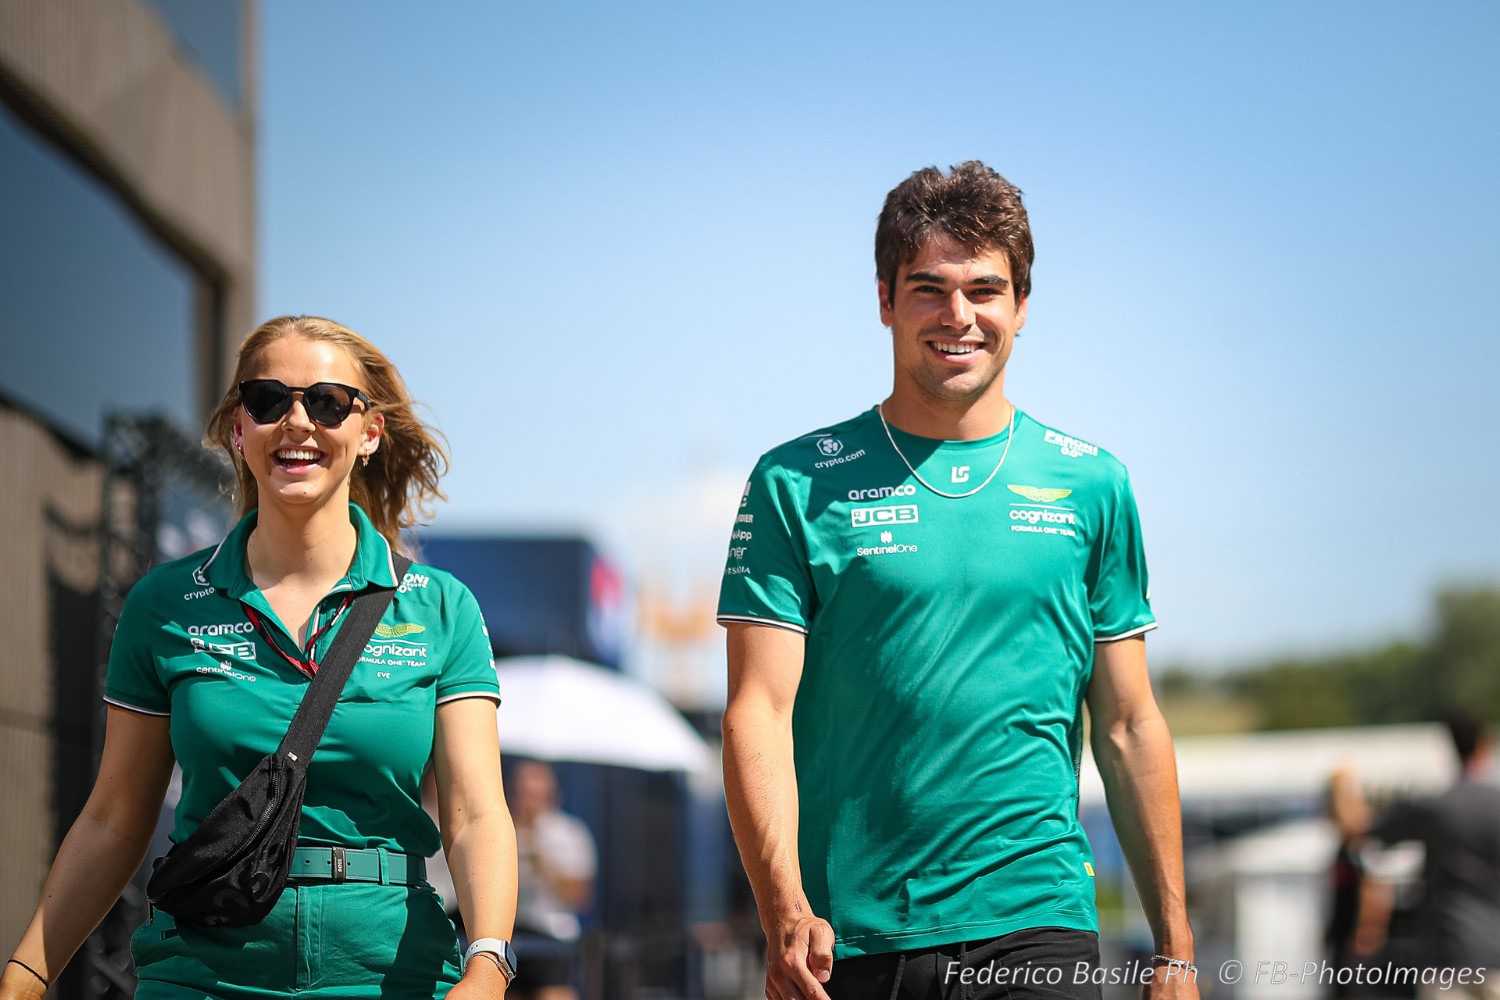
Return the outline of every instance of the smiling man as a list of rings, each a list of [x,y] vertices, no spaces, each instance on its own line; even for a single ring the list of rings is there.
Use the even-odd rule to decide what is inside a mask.
[[[1179,807],[1172,744],[1147,679],[1144,633],[1154,627],[1137,512],[1125,468],[1106,451],[1021,413],[1004,394],[1004,374],[1027,313],[1033,245],[1019,189],[973,160],[949,171],[921,169],[889,193],[878,223],[875,245],[880,317],[891,333],[894,376],[891,394],[868,412],[779,446],[761,458],[741,498],[718,610],[728,631],[729,701],[724,718],[726,788],[735,834],[767,935],[768,999],[1100,996],[1092,852],[1076,816],[1084,702],[1114,821],[1156,941],[1149,995],[1189,999],[1197,996],[1182,871]]]

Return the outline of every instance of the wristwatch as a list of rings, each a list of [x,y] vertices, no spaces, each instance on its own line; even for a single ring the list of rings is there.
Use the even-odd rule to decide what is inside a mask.
[[[484,955],[495,963],[507,980],[507,985],[515,979],[518,964],[515,953],[509,941],[495,938],[480,938],[471,942],[464,955],[464,968],[477,955]]]

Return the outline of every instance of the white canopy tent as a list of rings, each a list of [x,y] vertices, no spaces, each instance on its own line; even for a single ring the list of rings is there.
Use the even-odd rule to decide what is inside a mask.
[[[1282,799],[1321,795],[1335,769],[1354,769],[1367,791],[1436,792],[1451,783],[1457,775],[1456,759],[1445,727],[1436,723],[1184,737],[1175,741],[1181,796],[1185,807],[1219,800]],[[1104,788],[1091,754],[1085,754],[1080,773],[1081,806],[1104,806]]]
[[[660,693],[634,677],[563,656],[505,658],[495,662],[502,700],[497,717],[502,751],[545,760],[607,764],[656,771],[683,771],[703,777],[717,773],[717,757],[704,740]]]

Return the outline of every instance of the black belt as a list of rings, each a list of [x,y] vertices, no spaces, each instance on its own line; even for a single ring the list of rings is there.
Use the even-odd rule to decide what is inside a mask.
[[[289,879],[292,883],[343,882],[374,883],[388,885],[420,885],[425,883],[425,858],[377,848],[367,849],[348,849],[341,847],[299,847],[294,852]]]

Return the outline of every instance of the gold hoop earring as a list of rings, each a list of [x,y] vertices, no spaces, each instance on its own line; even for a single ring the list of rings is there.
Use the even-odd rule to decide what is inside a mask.
[[[367,454],[361,456],[362,467],[367,467],[371,458]]]

